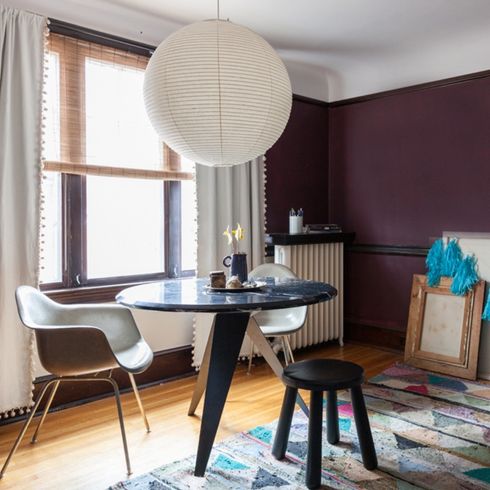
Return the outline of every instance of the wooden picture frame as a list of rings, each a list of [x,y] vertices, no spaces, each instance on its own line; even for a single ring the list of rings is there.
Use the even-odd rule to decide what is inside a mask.
[[[483,306],[485,282],[481,279],[473,289],[464,296],[455,296],[450,289],[452,278],[441,277],[440,285],[436,287],[428,287],[426,275],[414,275],[413,279],[405,351],[405,362],[420,368],[469,379],[476,379],[477,372],[478,352],[480,340],[481,318]]]

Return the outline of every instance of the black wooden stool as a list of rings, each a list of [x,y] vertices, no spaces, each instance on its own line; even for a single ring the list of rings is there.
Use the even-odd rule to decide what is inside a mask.
[[[308,434],[308,449],[306,471],[306,484],[309,489],[320,487],[321,482],[321,464],[323,392],[327,391],[327,439],[330,444],[336,444],[340,437],[339,432],[337,398],[336,390],[350,389],[353,411],[364,467],[369,470],[377,469],[377,459],[361,387],[364,373],[362,366],[346,361],[329,359],[315,359],[292,363],[284,369],[282,380],[287,385],[272,451],[273,456],[277,459],[283,459],[287,450],[288,440],[298,389],[305,389],[311,392]]]

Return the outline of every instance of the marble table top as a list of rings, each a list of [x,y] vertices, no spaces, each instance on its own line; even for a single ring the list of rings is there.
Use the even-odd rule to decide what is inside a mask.
[[[267,284],[260,291],[222,292],[210,292],[206,288],[209,282],[209,278],[192,278],[167,280],[135,286],[123,290],[116,297],[117,302],[126,306],[134,308],[165,311],[198,312],[224,312],[279,309],[312,304],[327,301],[337,296],[337,290],[332,286],[326,283],[287,278],[268,278],[254,278],[255,282],[262,281]]]

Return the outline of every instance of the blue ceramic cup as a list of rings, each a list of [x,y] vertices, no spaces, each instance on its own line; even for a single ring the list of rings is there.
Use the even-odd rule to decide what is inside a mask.
[[[243,253],[237,253],[224,257],[223,262],[224,267],[231,267],[231,276],[237,276],[242,283],[247,282],[248,278],[247,258],[247,254]]]

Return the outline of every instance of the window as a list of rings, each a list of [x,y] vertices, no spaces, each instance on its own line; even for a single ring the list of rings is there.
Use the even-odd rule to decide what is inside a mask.
[[[143,76],[148,59],[142,56],[52,33],[49,38],[49,51],[46,87],[45,136],[45,174],[43,182],[44,207],[43,216],[44,237],[41,281],[45,289],[114,284],[194,274],[196,259],[195,243],[196,223],[194,174],[194,165],[179,156],[158,139],[146,115],[143,100]]]

